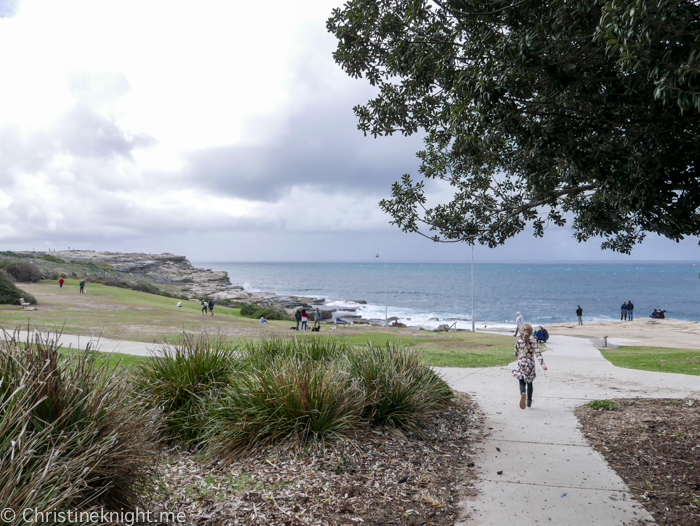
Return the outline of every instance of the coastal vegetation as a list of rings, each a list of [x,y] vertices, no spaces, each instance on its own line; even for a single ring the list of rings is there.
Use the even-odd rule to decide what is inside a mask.
[[[9,276],[4,271],[0,270],[0,304],[6,304],[19,305],[19,298],[24,298],[25,302],[32,304],[36,304],[37,302],[35,297],[31,294],[17,287]]]
[[[700,350],[641,346],[623,346],[615,349],[600,349],[603,356],[616,366],[651,371],[695,375],[700,375]]]

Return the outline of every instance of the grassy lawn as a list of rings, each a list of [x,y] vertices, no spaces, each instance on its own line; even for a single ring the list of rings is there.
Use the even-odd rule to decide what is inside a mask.
[[[700,350],[638,346],[624,346],[616,349],[600,349],[603,356],[616,366],[651,371],[696,375],[700,375]]]
[[[17,327],[63,328],[64,333],[153,343],[173,339],[185,331],[192,333],[219,331],[233,343],[264,337],[312,337],[315,333],[302,333],[288,330],[295,322],[283,321],[271,321],[261,326],[257,319],[241,318],[239,309],[215,306],[214,316],[202,316],[199,302],[183,301],[181,309],[175,306],[179,300],[132,290],[91,283],[86,283],[86,294],[78,294],[78,280],[68,279],[62,290],[54,280],[33,284],[20,284],[20,287],[35,295],[39,303],[37,311],[24,311],[13,305],[0,305],[0,326],[10,331]],[[513,361],[513,338],[509,336],[468,332],[464,331],[445,333],[421,330],[362,326],[343,327],[333,332],[324,323],[321,336],[335,338],[343,338],[354,344],[372,343],[380,346],[392,341],[405,346],[422,349],[427,363],[434,366],[468,367],[502,365]],[[138,358],[122,355],[127,365]]]

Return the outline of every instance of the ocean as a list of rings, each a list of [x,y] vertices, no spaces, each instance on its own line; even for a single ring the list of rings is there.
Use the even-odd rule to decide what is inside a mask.
[[[648,317],[654,308],[665,308],[667,317],[700,321],[700,263],[685,262],[565,263],[482,263],[474,265],[474,300],[476,328],[510,327],[514,324],[516,311],[520,311],[526,320],[538,325],[574,321],[577,304],[583,308],[585,322],[619,319],[621,303],[630,300],[635,304],[635,317]],[[434,328],[443,323],[457,323],[458,328],[471,329],[471,263],[385,263],[381,262],[351,263],[263,263],[209,262],[200,261],[192,263],[198,267],[227,271],[232,283],[250,290],[320,298],[337,310],[352,309],[364,318],[385,320],[385,313],[412,327]]]

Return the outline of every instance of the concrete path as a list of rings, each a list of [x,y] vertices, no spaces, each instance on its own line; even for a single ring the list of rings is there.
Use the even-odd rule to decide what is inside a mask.
[[[81,336],[60,334],[59,342],[65,347],[71,347],[74,349],[85,349],[90,343],[92,348],[104,352],[116,352],[126,354],[142,356],[149,356],[151,349],[156,349],[159,345],[139,342],[116,340],[86,336]],[[41,331],[42,338],[56,339],[56,333],[53,331]],[[19,331],[19,341],[26,341],[28,335],[27,331]],[[4,339],[9,336],[13,336],[16,333],[4,333],[0,330],[0,338]]]
[[[461,368],[445,368],[439,370],[454,389],[473,395],[486,415],[485,436],[482,451],[477,451],[476,466],[479,470],[478,497],[463,503],[464,526],[502,526],[510,524],[525,526],[541,524],[564,525],[617,525],[654,524],[653,517],[631,498],[627,487],[599,454],[588,445],[579,428],[573,409],[589,400],[626,397],[673,398],[700,397],[700,378],[695,376],[641,371],[614,367],[587,339],[553,335],[543,356],[549,369],[546,373],[537,365],[537,378],[534,383],[533,408],[523,410],[519,408],[519,385],[510,372],[513,366],[471,369]]]

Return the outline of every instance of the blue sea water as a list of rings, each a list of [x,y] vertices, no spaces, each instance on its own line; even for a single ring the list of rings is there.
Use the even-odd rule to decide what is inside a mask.
[[[476,263],[474,267],[474,303],[477,328],[513,325],[516,311],[522,312],[525,320],[538,324],[574,321],[577,304],[583,308],[585,321],[619,319],[621,303],[631,300],[634,304],[636,317],[648,317],[654,308],[665,308],[667,317],[700,321],[700,262],[559,263]],[[193,262],[194,266],[227,271],[233,284],[244,286],[247,290],[323,298],[332,306],[340,309],[352,307],[364,318],[384,319],[386,306],[388,317],[395,316],[408,325],[433,328],[441,323],[457,321],[459,328],[471,328],[471,267],[469,263],[386,263],[378,262],[356,263],[261,263]],[[367,305],[356,305],[357,300],[367,300]]]

